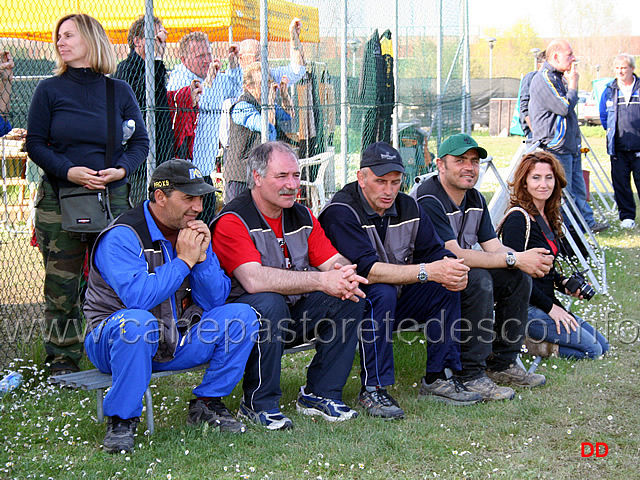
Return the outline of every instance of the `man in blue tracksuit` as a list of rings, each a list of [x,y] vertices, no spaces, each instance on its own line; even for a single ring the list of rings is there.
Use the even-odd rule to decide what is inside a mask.
[[[532,79],[530,89],[529,114],[534,143],[539,142],[540,146],[556,156],[564,167],[567,180],[567,190],[572,196],[580,212],[588,225],[595,234],[608,228],[607,224],[596,222],[593,215],[593,211],[587,202],[587,193],[582,171],[582,165],[580,149],[580,133],[575,109],[578,99],[578,88],[579,76],[575,62],[576,58],[570,45],[565,39],[552,40],[546,51],[547,60],[540,71]]]
[[[107,452],[130,451],[133,447],[135,431],[142,409],[142,397],[149,384],[152,371],[185,369],[205,363],[209,364],[201,384],[192,391],[196,398],[189,403],[187,424],[206,423],[221,430],[237,433],[245,431],[245,426],[233,417],[221,401],[221,397],[228,395],[242,377],[258,326],[255,311],[245,304],[224,305],[232,285],[211,249],[209,228],[195,217],[202,211],[202,196],[213,192],[214,188],[205,183],[199,170],[187,160],[171,160],[159,166],[153,174],[149,190],[149,200],[117,218],[98,238],[92,256],[84,311],[87,321],[86,352],[92,363],[102,372],[113,374],[113,385],[104,399],[104,412],[110,417],[103,445]]]
[[[601,96],[600,107],[600,117],[602,125],[607,133],[607,151],[611,159],[611,172],[615,198],[618,208],[622,228],[635,228],[636,207],[631,186],[631,173],[633,172],[634,181],[637,189],[640,193],[640,81],[634,73],[635,61],[633,56],[626,54],[616,56],[614,63],[616,78],[609,83]]]

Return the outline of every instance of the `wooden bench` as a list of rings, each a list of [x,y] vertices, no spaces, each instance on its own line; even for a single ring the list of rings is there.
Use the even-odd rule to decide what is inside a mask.
[[[97,419],[100,423],[104,421],[104,413],[103,406],[105,388],[106,389],[112,385],[112,376],[101,372],[96,369],[60,375],[51,376],[49,380],[52,383],[71,388],[80,388],[89,391],[96,390],[97,412]],[[154,434],[154,413],[152,397],[150,387],[147,387],[144,396],[144,400],[146,407],[146,418],[147,428],[150,434]],[[194,371],[203,370],[208,367],[208,362],[188,369],[152,372],[151,379],[159,378]],[[283,353],[288,354],[308,350],[314,347],[314,341],[286,349]]]

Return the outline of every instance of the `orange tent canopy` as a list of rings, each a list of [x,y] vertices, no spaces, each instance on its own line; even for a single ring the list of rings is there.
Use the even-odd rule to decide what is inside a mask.
[[[65,14],[81,12],[89,14],[99,20],[114,44],[126,44],[128,28],[134,20],[144,13],[145,0],[43,0],[39,1],[9,0],[0,0],[0,38],[17,38],[51,42],[51,33],[57,19]],[[234,42],[250,38],[260,39],[260,0],[156,0],[154,4],[154,14],[161,19],[168,32],[168,42],[178,42],[182,36],[192,31],[201,31],[206,33],[211,41],[228,41],[231,33]],[[303,28],[300,39],[304,42],[319,42],[318,8],[299,5],[285,0],[268,0],[268,28],[270,41],[289,41],[289,25],[292,18],[299,17],[302,21]]]

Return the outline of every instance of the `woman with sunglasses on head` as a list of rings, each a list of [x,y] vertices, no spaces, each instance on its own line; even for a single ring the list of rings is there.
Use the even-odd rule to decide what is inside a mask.
[[[549,248],[557,258],[559,253],[559,238],[562,234],[561,227],[562,223],[561,210],[562,190],[567,184],[563,167],[555,156],[547,152],[537,151],[524,156],[510,185],[511,189],[510,208],[500,228],[503,243],[516,250],[521,251],[535,247]],[[609,345],[605,337],[586,321],[568,311],[555,296],[555,290],[579,298],[583,298],[579,289],[572,293],[565,288],[568,278],[560,274],[555,267],[543,278],[534,278],[528,313],[528,323],[525,333],[532,341],[528,343],[530,353],[537,354],[542,352],[555,353],[563,357],[579,359],[586,358],[597,358],[609,351]]]

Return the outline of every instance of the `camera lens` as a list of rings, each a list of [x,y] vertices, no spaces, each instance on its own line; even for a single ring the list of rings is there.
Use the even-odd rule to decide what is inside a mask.
[[[589,300],[595,295],[595,291],[592,286],[585,282],[580,286],[581,295],[585,298],[583,299]]]

